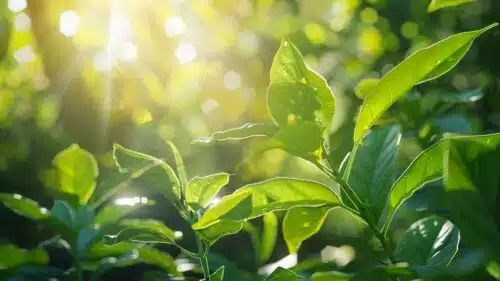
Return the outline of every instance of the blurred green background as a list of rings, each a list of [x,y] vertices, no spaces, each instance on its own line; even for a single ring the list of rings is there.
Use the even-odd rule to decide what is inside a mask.
[[[351,147],[355,115],[362,101],[354,90],[359,81],[366,78],[379,78],[412,52],[455,33],[480,28],[500,19],[500,0],[484,0],[431,13],[427,12],[428,1],[392,0],[82,0],[0,0],[0,186],[2,192],[17,192],[50,206],[51,199],[43,187],[44,173],[56,153],[75,142],[99,158],[100,178],[115,170],[111,150],[113,142],[170,160],[166,140],[172,140],[184,155],[190,177],[223,171],[232,173],[230,186],[223,191],[228,193],[246,183],[283,175],[327,181],[312,165],[274,149],[248,159],[247,152],[258,140],[209,145],[191,144],[192,140],[248,122],[270,121],[265,96],[271,62],[282,38],[290,38],[304,55],[309,66],[325,77],[335,95],[337,105],[331,139],[333,161],[339,165]],[[416,88],[408,97],[393,106],[382,122],[400,122],[404,129],[399,165],[402,171],[417,154],[447,133],[469,134],[500,131],[500,65],[499,61],[500,31],[496,29],[475,43],[462,62],[444,77]],[[334,261],[335,267],[341,267],[354,258],[353,269],[373,263],[380,252],[370,231],[342,210],[333,210],[320,233],[305,243],[298,255],[298,262],[311,258]],[[0,206],[0,241],[8,241],[28,249],[49,235],[34,225]],[[399,212],[395,225],[395,241],[414,220],[430,212],[439,212],[438,188],[425,188]],[[252,272],[258,269],[248,235],[244,232],[219,241],[214,250],[244,270]],[[175,229],[187,229],[168,204],[158,197],[159,204],[141,211],[135,216],[159,218]],[[155,196],[139,180],[121,192],[119,196]],[[140,280],[141,268],[132,267],[113,274]],[[280,238],[270,261],[276,261],[287,255],[286,247]]]

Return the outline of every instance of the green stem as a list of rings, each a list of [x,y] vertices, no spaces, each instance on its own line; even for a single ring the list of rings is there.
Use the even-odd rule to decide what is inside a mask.
[[[207,258],[207,247],[204,242],[203,242],[197,236],[197,243],[199,252],[198,255],[202,269],[204,277],[204,281],[211,281],[209,266]]]
[[[369,226],[373,232],[375,236],[380,242],[390,262],[390,264],[394,264],[395,263],[394,258],[392,254],[388,239],[386,237],[383,232],[380,232],[373,224],[369,223],[368,224]]]
[[[78,260],[76,260],[75,265],[76,271],[76,275],[77,281],[83,281],[83,272],[80,261]]]

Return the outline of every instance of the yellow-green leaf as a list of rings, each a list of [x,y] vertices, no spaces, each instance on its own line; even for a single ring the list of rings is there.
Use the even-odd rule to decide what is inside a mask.
[[[207,206],[215,197],[223,186],[225,186],[229,181],[229,174],[225,173],[220,173],[202,177],[195,177],[189,181],[187,185],[186,194],[186,201],[191,208],[196,211]]]
[[[0,193],[0,202],[10,209],[14,212],[25,217],[36,220],[44,219],[48,217],[49,213],[47,209],[39,206],[39,204],[35,201],[25,197],[19,194],[14,194]]]
[[[427,9],[429,13],[430,12],[434,12],[435,11],[443,8],[455,6],[467,3],[473,2],[476,0],[431,0],[431,1]]]
[[[354,136],[354,140],[356,143],[360,141],[364,135],[389,107],[411,90],[413,86],[436,78],[446,73],[460,61],[468,50],[476,38],[486,31],[496,26],[497,22],[482,29],[473,31],[460,33],[449,37],[435,44],[416,52],[395,67],[383,77],[371,92],[365,99],[357,119]]]

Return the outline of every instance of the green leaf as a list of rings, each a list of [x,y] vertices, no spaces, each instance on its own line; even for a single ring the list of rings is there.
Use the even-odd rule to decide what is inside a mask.
[[[371,93],[378,83],[379,79],[372,78],[368,78],[360,81],[357,85],[355,89],[355,95],[362,99]]]
[[[446,93],[440,94],[440,98],[445,102],[454,103],[466,103],[475,102],[483,98],[484,97],[484,93],[482,89],[478,87],[478,89],[471,90],[457,93]]]
[[[370,94],[366,96],[357,119],[354,136],[354,142],[359,142],[372,125],[379,119],[386,110],[400,98],[410,91],[413,86],[439,77],[447,72],[459,62],[471,46],[474,40],[483,33],[497,25],[496,23],[479,30],[460,33],[447,38],[429,47],[420,50],[416,52],[395,67],[382,78]]]
[[[263,226],[260,244],[259,256],[258,259],[260,263],[266,262],[271,256],[273,252],[274,248],[276,244],[278,233],[278,220],[277,216],[273,213],[268,213],[263,216]]]
[[[457,253],[460,239],[460,233],[457,227],[450,222],[443,218],[435,216],[430,216],[413,223],[403,236],[396,250],[395,257],[397,261],[409,263],[414,269],[422,275],[433,273],[437,273],[448,265]]]
[[[179,151],[172,141],[166,141],[169,146],[174,156],[176,164],[177,170],[177,174],[182,188],[186,188],[187,184],[187,176],[185,166],[181,155]]]
[[[88,206],[84,205],[84,206],[80,207],[76,213],[74,218],[73,225],[73,229],[78,230],[82,229],[89,226],[93,225],[95,217],[94,211]]]
[[[390,189],[397,176],[397,161],[401,136],[401,131],[400,126],[396,125],[373,128],[363,139],[363,140],[357,147],[356,153],[354,153],[354,159],[347,175],[343,175],[361,201],[369,211],[367,214],[373,222],[377,222],[382,214],[385,206]],[[341,196],[346,196],[342,192]],[[349,201],[343,198],[345,202]]]
[[[317,272],[312,275],[311,281],[347,281],[350,279],[350,275],[341,272],[337,272],[333,271],[334,272]]]
[[[273,61],[270,72],[270,83],[267,95],[268,106],[272,116],[276,123],[281,127],[285,127],[295,122],[300,123],[307,121],[311,121],[317,124],[323,137],[327,137],[332,121],[335,108],[335,101],[333,95],[324,79],[306,66],[303,58],[299,50],[289,40],[284,40],[276,54]]]
[[[57,221],[64,225],[69,229],[73,229],[73,224],[75,219],[75,215],[74,211],[70,205],[66,202],[60,200],[56,200],[50,212],[51,213],[51,217],[55,218]]]
[[[470,144],[472,149],[477,149],[478,146],[497,147],[500,145],[500,134],[493,134],[491,135],[461,136],[453,136],[441,140],[418,155],[410,165],[394,183],[389,194],[389,201],[384,212],[387,216],[381,218],[379,222],[379,226],[383,225],[384,233],[388,229],[394,214],[401,205],[426,183],[443,177],[443,172],[444,160],[450,147],[450,143],[463,142]]]
[[[104,258],[113,257],[119,257],[132,252],[137,252],[137,258],[133,260],[129,260],[125,263],[117,264],[117,266],[128,266],[133,264],[144,263],[156,266],[175,276],[183,276],[177,269],[174,259],[169,255],[154,248],[145,246],[141,247],[130,243],[123,242],[115,245],[109,246],[99,243],[94,244],[87,252],[86,257],[88,262],[95,261],[100,261]]]
[[[117,234],[113,236],[116,244],[123,241],[128,241],[144,243],[161,243],[172,244],[176,240],[182,237],[182,233],[174,231],[169,228],[162,222],[157,220],[149,219],[125,219],[120,222],[119,226],[124,229]]]
[[[180,198],[180,183],[173,169],[166,163],[164,161],[149,155],[127,149],[115,143],[113,152],[114,158],[117,165],[122,172],[129,172],[134,173],[143,172],[141,175],[141,179],[154,188],[174,204],[176,204]],[[155,165],[150,170],[144,171],[136,169],[145,165],[146,164]]]
[[[486,250],[491,256],[500,262],[500,229],[498,223],[498,213],[499,207],[497,199],[500,193],[500,175],[497,170],[500,163],[500,134],[496,134],[473,139],[458,139],[451,144],[445,159],[444,179],[445,187],[444,205],[450,211],[449,216],[460,229],[463,237],[464,242],[474,247]]]
[[[7,269],[14,268],[21,265],[30,264],[39,264],[44,265],[48,264],[49,260],[48,254],[44,249],[38,248],[33,250],[29,250],[21,249],[14,245],[10,244],[0,244],[0,269],[6,270]]]
[[[221,281],[223,280],[224,272],[224,266],[222,266],[216,271],[210,275],[210,280],[213,281]],[[205,279],[200,280],[203,281],[205,281]]]
[[[99,229],[98,228],[90,227],[86,227],[79,231],[78,233],[76,243],[76,253],[79,259],[81,260],[85,255],[88,249],[99,236],[101,233]]]
[[[210,245],[212,245],[220,239],[225,236],[232,235],[238,233],[243,227],[243,222],[239,221],[221,221],[216,224],[210,226],[196,231],[198,235],[202,238],[202,240],[206,242]]]
[[[47,209],[42,207],[35,201],[25,197],[19,194],[0,193],[0,202],[8,208],[14,212],[22,216],[32,219],[37,220],[45,219],[50,215]]]
[[[218,204],[208,209],[198,222],[193,225],[193,230],[202,229],[224,220],[235,221],[243,221],[261,216],[269,212],[288,209],[301,206],[318,206],[327,205],[336,206],[341,204],[340,200],[336,194],[327,187],[317,182],[287,178],[276,178],[267,181],[251,184],[241,188],[232,194],[222,198]]]
[[[99,277],[103,275],[106,272],[120,264],[127,264],[134,263],[135,259],[136,261],[138,257],[138,255],[137,251],[132,251],[127,253],[126,253],[118,257],[112,257],[101,259],[99,267],[95,270],[93,270],[90,280],[90,281],[94,281],[99,279]],[[165,273],[164,273],[164,278],[169,275]]]
[[[203,177],[195,177],[189,181],[187,185],[186,194],[186,201],[191,208],[195,211],[197,211],[208,206],[209,202],[210,204],[222,187],[226,185],[229,181],[229,174],[225,173],[219,173]]]
[[[455,6],[467,3],[473,2],[476,0],[431,0],[431,1],[427,9],[428,12],[433,12],[435,11],[443,8]]]
[[[322,147],[323,141],[320,128],[317,123],[306,121],[305,122],[294,124],[280,128],[274,137],[282,143],[282,149],[290,153],[307,159],[308,158],[317,151],[320,151]]]
[[[77,199],[79,204],[84,205],[90,198],[94,191],[98,174],[97,162],[91,153],[81,148],[76,144],[74,144],[57,154],[52,161],[54,168],[47,173],[51,179],[47,182],[49,185],[49,189],[59,195],[65,196],[66,195],[75,196]]]
[[[328,212],[333,208],[328,205],[327,206],[313,207],[300,207],[289,210],[285,216],[283,223],[283,235],[290,253],[294,253],[298,251],[303,241],[311,237],[318,232],[326,219]]]
[[[115,223],[121,219],[125,217],[134,211],[145,206],[150,206],[155,204],[154,200],[150,200],[145,197],[129,197],[127,198],[121,198],[109,203],[100,211],[98,213],[95,219],[95,223],[99,225],[103,225]]]
[[[292,271],[281,267],[278,267],[274,272],[265,279],[265,281],[298,281],[303,280],[305,279],[301,277]]]
[[[194,141],[194,143],[213,143],[218,141],[235,140],[241,140],[246,139],[252,137],[272,137],[275,133],[277,129],[276,125],[272,124],[254,123],[247,123],[242,126],[237,128],[233,128],[225,131],[220,131],[213,133],[210,137],[206,137],[200,138]]]

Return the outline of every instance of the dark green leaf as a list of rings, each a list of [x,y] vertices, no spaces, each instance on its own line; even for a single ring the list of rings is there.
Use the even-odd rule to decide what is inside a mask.
[[[433,12],[439,9],[455,6],[463,4],[468,3],[475,1],[476,0],[431,0],[431,1],[427,9],[429,13],[430,12]]]
[[[218,193],[222,187],[226,185],[229,181],[229,175],[225,173],[220,173],[202,177],[195,177],[189,181],[186,191],[186,201],[191,208],[195,211],[207,207]]]
[[[325,220],[329,211],[332,207],[329,205],[326,206],[314,207],[302,207],[294,208],[288,211],[283,222],[283,234],[290,253],[294,253],[298,251],[303,241],[311,237],[319,231]]]
[[[89,152],[81,148],[75,143],[68,148],[58,153],[54,158],[52,162],[54,168],[48,172],[52,179],[47,182],[50,189],[58,194],[65,195],[73,195],[78,199],[78,203],[84,205],[90,198],[94,191],[98,174],[98,169],[96,160]]]
[[[443,218],[435,216],[431,216],[420,220],[411,225],[409,229],[404,234],[396,250],[395,258],[400,262],[407,262],[418,272],[422,275],[438,272],[447,266],[457,253],[460,239],[460,231],[450,222]]]
[[[38,203],[35,201],[25,197],[19,194],[14,194],[0,193],[0,202],[4,204],[8,208],[12,210],[13,212],[31,219],[38,220],[44,219],[49,216],[49,212],[46,208],[40,207]]]
[[[293,271],[279,267],[270,275],[264,280],[267,281],[298,281],[303,280],[305,279],[301,277],[293,272]]]
[[[445,93],[440,95],[440,97],[443,101],[453,103],[466,103],[475,102],[483,98],[484,94],[483,90],[479,88],[477,89],[472,90],[456,93]]]
[[[370,128],[393,103],[410,91],[413,86],[436,78],[446,73],[460,61],[470,47],[473,41],[483,33],[497,25],[496,23],[479,30],[460,33],[447,38],[427,48],[419,50],[395,67],[382,78],[370,94],[366,96],[357,119],[354,136],[354,140],[356,143],[360,141],[364,135]]]
[[[55,218],[56,220],[64,225],[69,229],[72,229],[75,217],[75,215],[74,211],[70,205],[64,201],[56,200],[51,210],[51,217]]]
[[[328,205],[335,206],[341,204],[340,200],[336,194],[327,187],[317,182],[287,178],[278,178],[270,180],[248,185],[227,196],[223,197],[219,203],[208,210],[193,227],[195,230],[205,228],[222,220],[237,221],[243,221],[261,216],[266,213],[279,210],[284,210],[301,206],[317,206]]]
[[[341,272],[337,272],[333,271],[334,272],[318,272],[313,274],[311,280],[312,281],[347,281],[349,280],[351,276],[347,274]]]
[[[382,214],[391,187],[397,176],[397,161],[401,136],[401,128],[397,125],[374,128],[368,133],[357,147],[352,164],[348,172],[344,177],[364,205],[368,207],[369,213],[363,215],[369,215],[372,221],[377,222]],[[344,197],[343,201],[348,202]]]
[[[16,267],[21,265],[28,264],[47,264],[49,260],[48,254],[43,249],[39,248],[30,251],[16,247],[15,245],[9,244],[0,244],[0,269],[8,269]]]
[[[180,183],[173,169],[166,163],[164,161],[149,155],[137,152],[123,147],[115,143],[113,152],[115,161],[121,172],[140,173],[141,179],[156,189],[174,204],[177,204],[180,197]],[[146,171],[142,170],[137,170],[137,167],[142,167],[146,164],[151,164],[155,166]]]
[[[73,224],[73,229],[78,230],[91,226],[94,222],[95,215],[93,210],[89,207],[85,205],[81,207],[80,207],[76,213],[75,216]]]
[[[273,124],[261,124],[249,123],[240,127],[231,129],[225,131],[221,131],[213,133],[210,137],[206,137],[200,138],[194,141],[194,143],[212,143],[217,141],[236,140],[241,140],[252,137],[256,137],[265,136],[272,137],[278,128]]]
[[[86,227],[79,231],[78,234],[76,242],[76,255],[77,253],[79,259],[83,258],[89,246],[93,245],[92,244],[98,237],[101,233],[99,229],[92,227]]]

